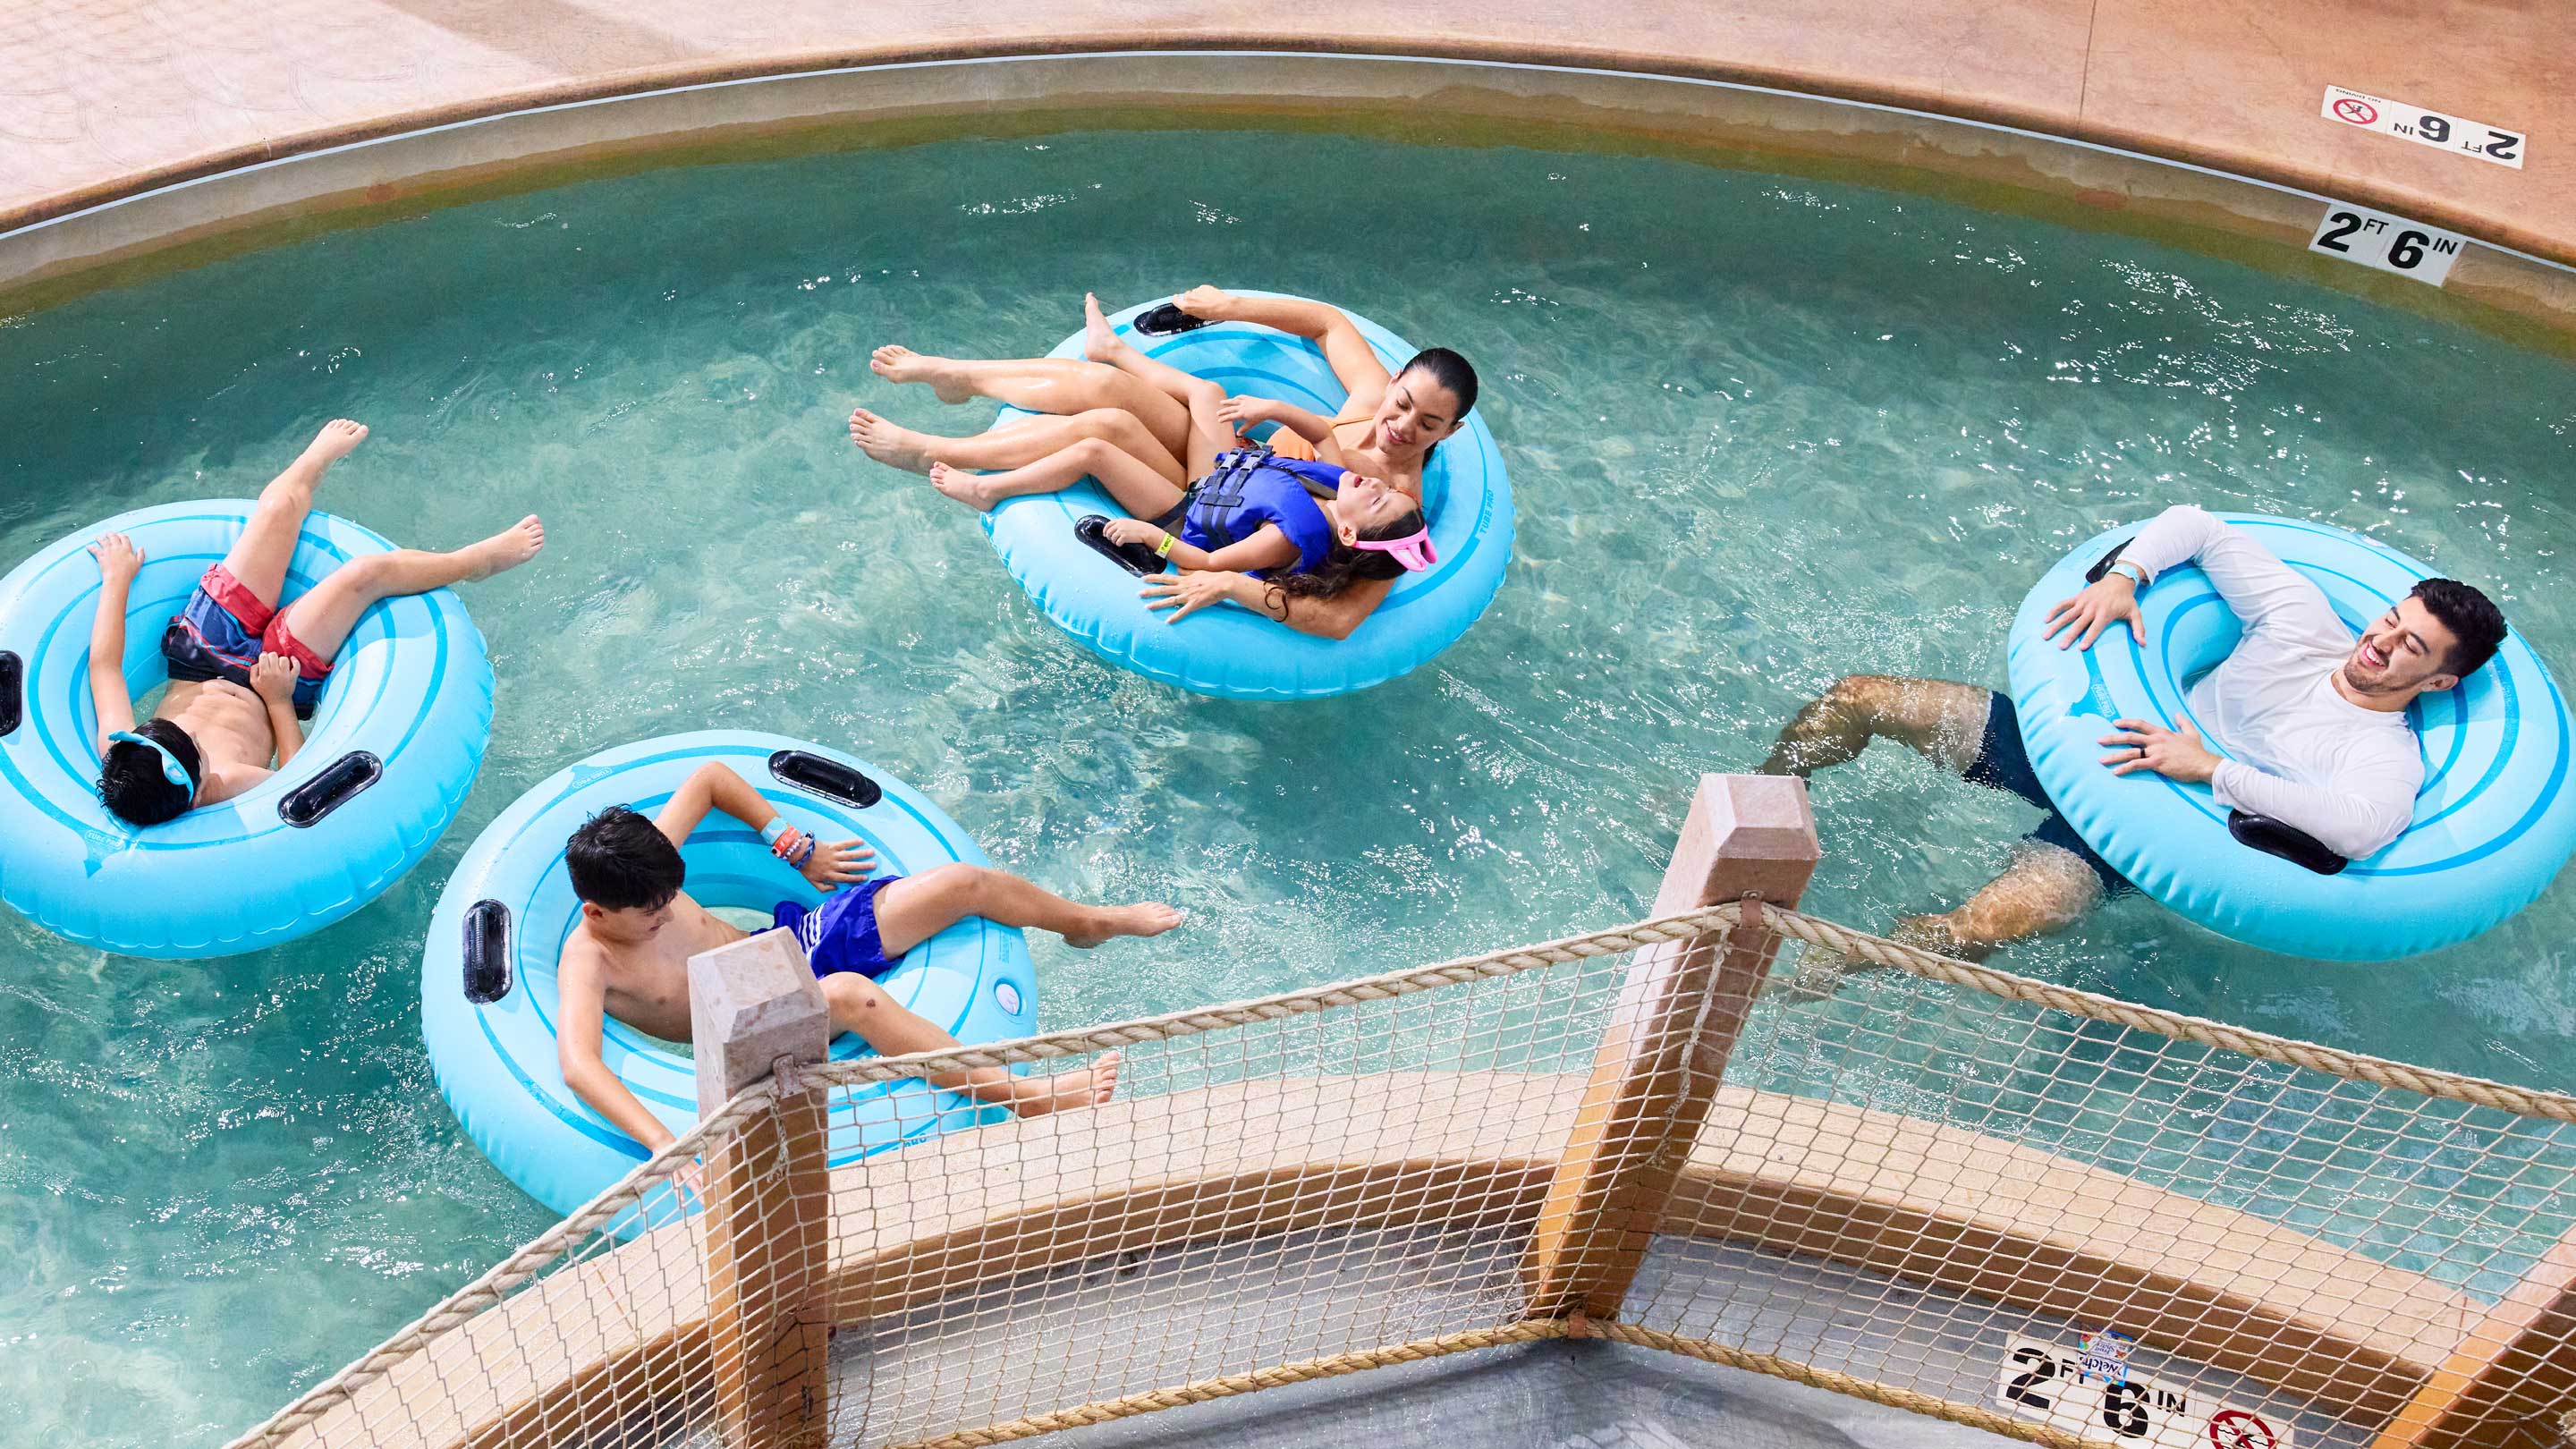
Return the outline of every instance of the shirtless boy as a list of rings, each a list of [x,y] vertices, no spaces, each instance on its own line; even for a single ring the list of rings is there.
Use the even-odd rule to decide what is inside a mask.
[[[534,559],[545,539],[535,515],[476,544],[446,554],[404,549],[351,559],[293,601],[282,601],[286,575],[323,473],[369,436],[366,426],[344,419],[327,424],[298,459],[263,490],[249,519],[224,559],[211,567],[161,638],[171,680],[152,718],[138,726],[122,669],[129,591],[144,558],[124,534],[107,534],[89,548],[101,568],[102,588],[91,637],[88,678],[102,749],[101,799],[112,813],[133,825],[148,826],[239,796],[287,765],[305,743],[300,721],[311,714],[337,653],[367,609],[379,601],[488,577]]]
[[[1115,936],[1155,936],[1181,923],[1182,913],[1158,902],[1114,907],[1076,904],[1000,870],[954,862],[911,876],[870,877],[874,853],[858,841],[819,842],[788,825],[750,783],[720,763],[696,770],[652,819],[615,806],[587,821],[567,842],[566,864],[583,920],[564,944],[559,967],[558,1061],[567,1086],[608,1120],[652,1151],[674,1137],[601,1060],[603,1014],[665,1040],[687,1040],[691,1033],[687,964],[691,956],[747,938],[750,933],[715,916],[682,891],[686,871],[678,847],[713,809],[761,832],[780,861],[828,894],[812,911],[790,901],[775,907],[774,926],[795,929],[822,988],[835,1031],[854,1032],[882,1056],[956,1047],[957,1039],[894,1001],[875,981],[914,946],[968,916],[1055,932],[1084,950]],[[1110,1051],[1091,1069],[1024,1078],[998,1067],[930,1076],[931,1084],[1030,1116],[1104,1103],[1115,1088],[1120,1054]]]

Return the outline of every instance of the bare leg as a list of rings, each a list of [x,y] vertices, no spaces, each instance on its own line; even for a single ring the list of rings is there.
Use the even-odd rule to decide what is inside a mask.
[[[1181,488],[1150,465],[1107,442],[1086,438],[1029,465],[979,476],[940,462],[930,466],[931,483],[940,493],[984,512],[1007,498],[1060,491],[1085,476],[1095,477],[1130,516],[1151,519],[1168,512],[1185,497]]]
[[[1952,774],[1964,774],[1976,758],[1993,696],[1983,687],[1945,681],[1857,675],[1843,678],[1801,710],[1782,733],[1759,773],[1805,777],[1816,769],[1844,763],[1860,755],[1874,737],[1898,740]]]
[[[1021,1077],[1000,1066],[931,1074],[924,1079],[943,1090],[966,1092],[978,1101],[1005,1106],[1021,1117],[1094,1106],[1107,1102],[1115,1089],[1122,1054],[1112,1051],[1104,1054],[1094,1068]],[[835,1030],[854,1032],[882,1057],[956,1047],[957,1039],[896,1002],[874,982],[857,973],[843,972],[824,977],[821,984]]]
[[[1891,938],[1961,959],[1979,961],[2006,945],[2066,928],[2101,903],[2104,893],[2099,876],[2073,852],[2055,844],[2035,840],[2021,845],[2007,869],[1951,912],[1941,915],[1909,917],[1899,923]]]
[[[1849,762],[1878,737],[1897,740],[1951,774],[1964,774],[1975,761],[1993,699],[1991,690],[1961,683],[1886,676],[1846,676],[1797,713],[1759,769],[1761,773],[1805,777],[1814,770]],[[2008,942],[2064,926],[2100,901],[2100,882],[2080,859],[2059,847],[2034,843],[2017,854],[2012,866],[1951,914],[1906,918],[1894,938],[1941,953],[1979,959]],[[1793,988],[1804,996],[1827,994],[1864,963],[1813,948],[1803,952]],[[1792,984],[1775,975],[1773,986]]]
[[[305,517],[310,510],[316,488],[329,466],[358,446],[369,434],[366,426],[343,418],[326,424],[298,458],[264,488],[243,531],[222,562],[237,581],[273,609],[279,601]]]
[[[925,474],[939,464],[958,469],[1008,469],[1034,463],[1085,439],[1105,442],[1144,462],[1176,488],[1188,482],[1180,460],[1131,412],[1104,408],[1065,417],[1045,416],[1027,419],[1007,428],[982,434],[951,438],[901,428],[864,409],[857,409],[849,420],[853,443],[881,463]]]
[[[1063,936],[1068,944],[1087,949],[1115,936],[1156,936],[1182,923],[1182,913],[1158,902],[1115,907],[1086,905],[1067,900],[1010,873],[986,867],[951,863],[905,878],[882,889],[875,900],[881,941],[888,957],[898,955],[961,920],[977,916],[1005,926],[1043,929]]]
[[[877,374],[895,383],[927,383],[942,402],[961,403],[979,395],[1033,412],[1067,416],[1098,409],[1124,410],[1139,419],[1170,452],[1183,452],[1189,423],[1187,413],[1169,398],[1122,372],[1099,362],[1060,358],[1009,360],[965,360],[919,354],[897,344],[876,348],[869,365]]]
[[[1071,944],[1088,949],[1115,935],[1152,936],[1179,925],[1182,914],[1157,902],[1117,907],[1082,905],[1052,894],[1019,877],[986,867],[952,863],[887,885],[875,897],[880,940],[888,957],[898,956],[962,919],[981,917],[1000,924],[1056,931]],[[932,1075],[926,1080],[946,1090],[960,1090],[1024,1116],[1106,1103],[1114,1089],[1120,1058],[1112,1051],[1090,1070],[1020,1077],[998,1067]],[[876,984],[850,972],[825,977],[823,984],[836,1027],[856,1032],[883,1056],[956,1046],[955,1038],[895,1003]]]
[[[2066,928],[2101,903],[2105,895],[2099,878],[2085,862],[2066,848],[2042,841],[2024,841],[2005,870],[1950,913],[1905,917],[1890,934],[1892,940],[1958,959],[1980,962],[2004,946]],[[1858,972],[1885,968],[1835,952],[1812,947],[1803,949],[1795,976],[1773,975],[1764,989],[1786,989],[1807,1000],[1830,995]]]
[[[385,598],[423,593],[455,583],[485,578],[531,560],[543,546],[544,534],[538,517],[531,515],[501,533],[453,552],[433,553],[408,549],[356,558],[337,569],[287,607],[283,621],[288,632],[319,659],[331,661],[367,608]]]
[[[1234,428],[1215,413],[1227,396],[1222,386],[1148,357],[1114,333],[1094,296],[1086,293],[1086,356],[1114,367],[1186,408],[1189,426],[1183,460],[1192,479],[1210,473],[1217,453],[1243,445]]]

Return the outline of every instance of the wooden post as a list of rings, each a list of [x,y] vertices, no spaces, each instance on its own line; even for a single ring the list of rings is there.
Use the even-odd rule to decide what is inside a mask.
[[[828,1154],[823,1092],[810,1088],[783,1091],[774,1110],[757,1114],[704,1154],[710,1345],[722,1442],[729,1449],[819,1449],[825,1438],[827,1398]],[[831,1033],[828,1008],[793,931],[778,929],[692,957],[688,967],[699,1111],[704,1117],[743,1089],[779,1070],[783,1086],[793,1087],[794,1067],[824,1061]]]
[[[1776,952],[1778,941],[1749,920],[1735,931],[1647,947],[1634,954],[1566,1149],[1552,1179],[1523,1269],[1530,1287],[1529,1318],[1615,1317],[1710,1108],[1721,1074]],[[1804,781],[1791,777],[1704,775],[1654,905],[1656,916],[1753,896],[1772,906],[1795,907],[1821,855]]]
[[[2559,1417],[2576,1408],[2576,1230],[2571,1230],[2458,1342],[2445,1361],[2372,1444],[2372,1449],[2540,1449],[2561,1444]]]

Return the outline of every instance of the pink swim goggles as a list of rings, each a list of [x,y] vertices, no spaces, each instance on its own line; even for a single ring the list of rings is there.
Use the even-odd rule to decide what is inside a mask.
[[[1432,568],[1438,561],[1426,524],[1424,529],[1400,538],[1384,540],[1356,540],[1351,546],[1357,550],[1382,552],[1392,555],[1407,571],[1420,572]]]

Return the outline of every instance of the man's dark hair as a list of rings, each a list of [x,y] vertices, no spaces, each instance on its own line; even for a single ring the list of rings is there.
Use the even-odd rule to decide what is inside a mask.
[[[1463,420],[1473,409],[1478,398],[1479,382],[1476,372],[1463,356],[1445,347],[1432,347],[1420,351],[1397,373],[1399,377],[1418,370],[1427,374],[1432,381],[1452,392],[1459,400],[1459,419]]]
[[[2456,641],[2446,665],[2449,672],[2464,678],[2492,659],[2508,630],[2499,608],[2480,590],[2463,582],[2444,578],[2424,579],[2415,586],[2411,596],[2421,601],[2429,613],[2449,630]]]
[[[572,834],[566,846],[566,867],[576,894],[581,900],[607,910],[658,909],[674,898],[684,884],[685,868],[679,851],[652,821],[625,806],[611,806],[594,815]]]
[[[104,755],[98,793],[105,807],[120,819],[137,826],[157,826],[188,811],[202,777],[202,754],[184,729],[168,720],[155,719],[138,725],[133,732],[160,744],[176,758],[190,779],[186,787],[169,782],[161,754],[143,744],[123,740],[110,745]]]

